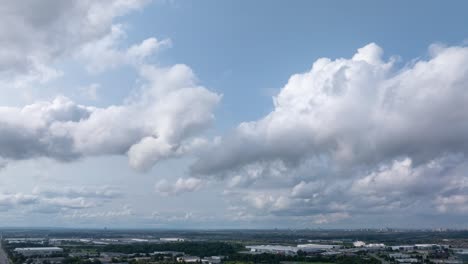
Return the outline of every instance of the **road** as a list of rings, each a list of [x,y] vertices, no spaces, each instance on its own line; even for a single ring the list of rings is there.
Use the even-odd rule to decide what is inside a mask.
[[[3,250],[2,245],[0,240],[0,264],[9,264],[9,262],[6,252]]]

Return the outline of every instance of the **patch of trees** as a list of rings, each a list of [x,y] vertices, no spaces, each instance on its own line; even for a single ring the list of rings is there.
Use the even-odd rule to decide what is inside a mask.
[[[97,259],[92,260],[88,259],[83,259],[76,257],[67,257],[63,259],[62,263],[65,264],[102,264],[100,263],[102,262]]]
[[[236,254],[228,256],[227,260],[231,261],[235,261],[247,263],[259,263],[278,264],[284,261],[293,262],[303,262],[312,263],[316,262],[321,263],[352,264],[380,264],[380,261],[366,256],[323,256],[319,255],[315,256],[307,256],[300,254],[292,256],[277,254],[269,254],[265,253],[263,254]]]
[[[163,243],[159,244],[149,243],[140,244],[120,245],[107,245],[100,249],[103,252],[116,252],[129,254],[136,253],[152,253],[156,251],[176,251],[183,252],[190,255],[194,255],[202,257],[209,256],[222,255],[224,256],[234,254],[238,251],[244,249],[240,244],[219,242],[175,242],[173,243]]]

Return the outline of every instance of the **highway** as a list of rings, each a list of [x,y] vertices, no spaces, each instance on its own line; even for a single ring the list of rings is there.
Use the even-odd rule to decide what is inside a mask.
[[[0,264],[9,264],[9,262],[6,252],[3,250],[2,245],[0,240]]]

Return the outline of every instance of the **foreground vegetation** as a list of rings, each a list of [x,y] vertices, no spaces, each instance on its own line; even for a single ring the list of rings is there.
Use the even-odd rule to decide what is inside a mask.
[[[238,251],[244,249],[242,245],[235,243],[211,242],[175,242],[173,243],[159,243],[155,244],[149,243],[139,244],[117,245],[108,245],[104,246],[101,250],[103,252],[116,252],[129,254],[137,252],[144,254],[148,253],[152,253],[156,251],[174,251],[183,252],[187,254],[202,257],[209,256],[213,256],[217,255],[226,256],[234,254]]]
[[[278,254],[258,254],[254,255],[248,254],[235,254],[227,257],[227,263],[264,263],[275,264],[286,263],[290,264],[295,263],[311,263],[318,264],[316,263],[324,264],[322,263],[333,264],[379,264],[380,261],[363,255],[351,256],[331,256],[327,257],[318,255],[319,256],[308,256],[301,254],[293,256],[282,255]]]

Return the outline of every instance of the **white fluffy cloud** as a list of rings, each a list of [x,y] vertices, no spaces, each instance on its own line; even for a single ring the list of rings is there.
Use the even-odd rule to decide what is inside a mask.
[[[467,144],[468,126],[466,125],[468,92],[465,85],[468,81],[468,48],[462,47],[439,48],[428,61],[421,60],[398,71],[393,66],[392,60],[386,62],[381,58],[382,49],[373,43],[361,48],[351,59],[330,60],[326,58],[318,59],[309,72],[293,75],[283,89],[274,99],[275,108],[269,115],[258,121],[240,124],[233,134],[215,143],[213,148],[208,150],[193,167],[194,173],[216,173],[220,171],[234,169],[254,162],[280,160],[292,164],[308,157],[326,156],[338,164],[375,163],[396,157],[408,156],[422,162],[438,156],[443,152],[464,153],[468,150]]]
[[[317,60],[308,72],[293,75],[274,99],[274,110],[263,118],[257,121],[242,123],[228,135],[217,139],[201,152],[199,158],[192,167],[193,175],[213,175],[230,178],[227,188],[246,188],[250,194],[242,198],[227,192],[234,204],[245,203],[246,208],[261,214],[308,216],[313,222],[326,224],[338,220],[364,214],[405,211],[413,214],[442,211],[456,213],[466,212],[463,202],[468,191],[463,174],[468,162],[468,124],[468,48],[463,46],[445,47],[432,45],[428,60],[417,60],[398,69],[394,59],[384,60],[382,48],[372,43],[360,49],[349,59],[341,58],[334,60],[323,58]],[[265,173],[251,173],[252,166]],[[253,189],[264,188],[263,194]]]
[[[0,210],[8,210],[17,206],[27,205],[35,203],[37,199],[34,195],[30,195],[21,193],[13,193],[15,194],[7,193],[4,193],[0,194]]]
[[[77,51],[75,56],[79,60],[83,61],[86,66],[86,68],[90,73],[97,74],[109,69],[111,69],[121,65],[138,65],[145,61],[144,59],[163,47],[171,44],[170,40],[166,39],[160,41],[155,38],[149,38],[144,40],[139,44],[135,44],[125,50],[118,47],[122,40],[125,36],[125,32],[122,25],[113,25],[109,34],[105,35],[101,38],[91,42],[82,45]]]
[[[167,68],[159,68],[146,65],[141,68],[142,77],[147,80],[139,95],[128,99],[128,103],[101,108],[80,105],[64,97],[57,97],[54,101],[34,103],[21,108],[13,107],[0,107],[0,157],[7,159],[25,159],[37,157],[49,157],[60,160],[70,160],[89,155],[128,155],[131,167],[141,170],[149,169],[159,160],[184,153],[189,145],[190,137],[204,129],[213,119],[212,111],[219,101],[221,97],[196,84],[196,79],[191,69],[184,65],[177,65]]]
[[[0,25],[0,87],[6,96],[19,87],[41,88],[60,76],[68,76],[67,68],[57,66],[69,63],[87,70],[89,86],[80,88],[79,95],[91,100],[98,100],[98,90],[104,92],[95,79],[103,72],[127,65],[138,72],[138,87],[122,103],[105,106],[84,105],[62,95],[51,100],[37,101],[32,94],[26,106],[0,106],[0,169],[10,161],[46,157],[62,161],[71,161],[84,157],[106,155],[127,155],[131,167],[143,171],[152,168],[158,161],[194,152],[198,158],[191,168],[192,176],[156,183],[156,192],[163,195],[175,195],[200,190],[208,181],[203,176],[212,176],[226,180],[225,198],[230,203],[235,219],[275,219],[279,221],[293,220],[326,225],[374,214],[406,213],[410,215],[444,214],[467,215],[468,185],[465,174],[468,168],[468,49],[464,46],[431,46],[428,58],[418,59],[402,67],[392,58],[386,59],[381,48],[373,43],[361,48],[350,58],[320,58],[305,72],[292,75],[273,101],[274,109],[260,120],[242,123],[229,134],[211,142],[197,137],[214,121],[213,110],[222,97],[200,85],[195,75],[188,66],[181,64],[168,67],[148,65],[158,50],[171,45],[171,40],[148,37],[126,45],[127,26],[120,18],[129,12],[143,7],[149,0],[50,0],[7,1],[0,6],[2,21]],[[57,186],[36,188],[32,193],[0,193],[0,210],[10,210],[18,207],[32,209],[40,213],[63,213],[75,219],[127,217],[133,214],[129,206],[119,210],[107,210],[100,205],[122,197],[120,191],[105,187],[99,188]],[[168,219],[178,222],[202,216],[184,213]]]
[[[0,159],[11,160],[47,157],[67,161],[90,155],[128,155],[131,166],[142,171],[152,167],[158,160],[183,154],[192,147],[189,139],[203,129],[213,120],[212,110],[221,98],[198,84],[196,78],[190,67],[181,64],[170,67],[158,67],[147,64],[145,59],[164,46],[170,45],[170,40],[158,40],[152,37],[128,47],[122,47],[122,41],[126,36],[124,25],[116,22],[116,18],[143,7],[149,0],[60,1],[49,0],[39,3],[32,1],[8,1],[0,7],[3,22],[0,26],[0,41],[3,50],[0,54],[0,87],[17,87],[20,83],[39,85],[62,73],[52,67],[58,59],[75,59],[84,63],[84,67],[93,74],[127,64],[138,70],[143,83],[142,87],[122,104],[100,107],[81,105],[64,96],[58,96],[52,101],[35,102],[23,107],[12,107],[0,106]],[[84,91],[92,100],[97,98],[97,85],[93,84]]]
[[[192,192],[198,190],[202,187],[203,183],[203,181],[197,178],[193,178],[192,177],[188,178],[179,178],[176,182],[172,184],[170,183],[166,180],[161,180],[156,183],[155,188],[156,192],[163,195],[176,195],[188,192]]]
[[[445,197],[441,196],[437,197],[435,201],[436,207],[439,212],[444,213],[454,212],[463,213],[465,214],[468,213],[468,195],[464,194],[456,194],[454,195],[450,195]]]
[[[9,1],[3,2],[0,11],[2,22],[0,26],[0,43],[2,43],[2,51],[0,51],[0,74],[30,74],[43,75],[49,71],[49,65],[57,59],[74,53],[83,46],[96,41],[111,33],[111,29],[115,18],[124,15],[129,11],[141,8],[148,0],[76,0],[68,1],[52,0],[38,1],[29,0],[25,1]]]

